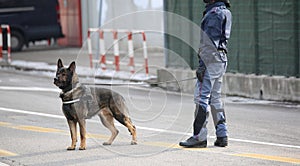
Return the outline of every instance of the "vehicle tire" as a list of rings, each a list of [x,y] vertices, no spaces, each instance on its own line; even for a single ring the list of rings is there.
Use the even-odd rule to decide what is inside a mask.
[[[11,51],[21,51],[24,45],[25,41],[23,34],[18,31],[12,30],[11,33]]]

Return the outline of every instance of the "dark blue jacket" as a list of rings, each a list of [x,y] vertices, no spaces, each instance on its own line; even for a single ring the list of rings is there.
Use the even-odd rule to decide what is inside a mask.
[[[206,7],[205,13],[202,20],[201,24],[201,28],[208,36],[214,44],[217,49],[219,50],[223,50],[227,53],[227,43],[230,36],[231,26],[232,21],[231,18],[231,12],[226,8],[225,3],[221,2],[216,2],[216,3],[208,5]]]

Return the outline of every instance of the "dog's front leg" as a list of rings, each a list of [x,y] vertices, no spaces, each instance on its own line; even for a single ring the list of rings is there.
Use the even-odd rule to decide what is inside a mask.
[[[85,119],[82,119],[77,122],[79,122],[80,132],[81,142],[79,150],[85,150],[86,148],[86,123]]]
[[[71,140],[72,142],[70,147],[67,148],[67,150],[75,150],[77,139],[77,126],[76,128],[77,124],[77,121],[73,120],[68,120],[69,130],[70,128]]]

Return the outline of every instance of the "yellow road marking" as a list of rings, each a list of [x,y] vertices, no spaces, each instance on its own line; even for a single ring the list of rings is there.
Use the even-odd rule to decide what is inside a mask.
[[[17,156],[17,154],[15,153],[4,150],[0,149],[0,156]]]
[[[57,129],[51,128],[47,128],[34,126],[18,125],[14,125],[10,123],[4,122],[0,122],[0,126],[14,128],[14,129],[25,130],[29,131],[42,132],[65,132],[65,131]]]
[[[274,161],[285,162],[289,163],[300,164],[300,159],[292,158],[285,157],[273,156],[265,155],[261,154],[245,153],[243,154],[233,154],[233,156],[245,157],[252,158],[261,159]]]
[[[15,127],[11,127],[17,129],[30,131],[41,132],[64,132],[64,131],[56,129],[51,128],[47,128],[32,126],[13,126]]]
[[[228,155],[234,156],[251,158],[267,160],[282,162],[300,164],[300,159],[276,156],[263,155],[263,154],[242,153],[240,154],[230,154]],[[65,132],[67,131],[51,128],[47,128],[34,126],[16,125],[10,123],[4,122],[0,122],[0,126],[12,128],[22,130],[32,131],[39,132],[60,133],[65,134],[69,132]],[[184,148],[176,144],[169,143],[163,142],[144,142],[143,145],[155,146],[162,147],[178,149],[186,150],[191,151],[197,151],[210,150],[210,148]],[[97,134],[95,134],[87,133],[87,138],[93,138],[104,139],[108,138],[108,136]],[[8,151],[2,150],[0,148],[0,156],[14,156],[18,154],[16,154]]]
[[[182,147],[177,144],[168,143],[164,142],[145,142],[143,143],[144,145],[155,146],[168,148],[179,149],[191,151],[198,151],[209,150],[209,148],[186,148]]]
[[[92,138],[103,139],[107,139],[110,137],[106,135],[96,134],[87,133],[86,136],[86,138]],[[79,134],[78,133],[78,135],[79,135]]]
[[[0,122],[0,126],[10,126],[12,124],[10,123],[4,122]]]

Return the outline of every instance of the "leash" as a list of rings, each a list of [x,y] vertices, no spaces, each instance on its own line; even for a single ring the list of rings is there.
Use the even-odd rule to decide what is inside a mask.
[[[87,85],[104,86],[130,86],[128,85],[135,86],[144,86],[149,85],[153,86],[168,83],[176,83],[192,80],[196,79],[198,77],[191,77],[193,78],[189,78],[180,80],[175,80],[165,81],[153,83],[143,83],[145,82],[137,83],[80,83],[83,85]]]
[[[180,80],[175,80],[165,81],[153,83],[142,83],[144,82],[140,83],[113,83],[115,84],[109,83],[80,83],[83,85],[87,85],[104,86],[122,86],[137,85],[142,86],[149,85],[153,86],[156,85],[156,86],[161,84],[172,83],[176,83],[192,80],[196,79],[198,77],[191,77],[193,78],[189,78]],[[70,101],[66,101],[62,103],[64,104],[72,104],[76,103],[80,101],[80,98],[76,99]]]

